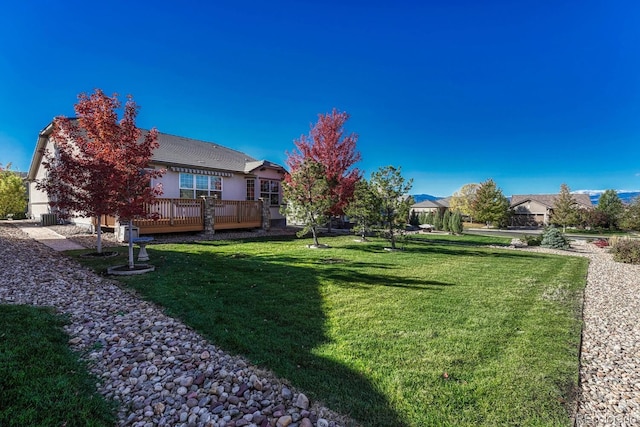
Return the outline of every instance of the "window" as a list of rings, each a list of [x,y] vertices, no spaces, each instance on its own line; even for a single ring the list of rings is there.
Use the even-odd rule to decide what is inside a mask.
[[[269,202],[270,206],[279,205],[280,201],[279,195],[280,191],[280,182],[276,180],[260,179],[260,197]]]
[[[191,199],[203,196],[217,196],[220,200],[222,197],[222,178],[215,176],[189,174],[185,173],[180,173],[179,181],[180,189],[180,198],[184,198]]]
[[[255,200],[255,179],[247,179],[246,182],[246,200]]]

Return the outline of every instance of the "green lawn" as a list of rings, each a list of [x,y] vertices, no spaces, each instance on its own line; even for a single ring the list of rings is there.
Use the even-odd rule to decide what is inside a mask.
[[[476,236],[421,235],[406,243],[404,252],[385,252],[386,241],[375,239],[370,243],[356,243],[353,236],[320,239],[332,249],[306,249],[309,240],[287,238],[249,241],[220,241],[148,246],[155,273],[119,279],[166,308],[168,313],[181,318],[225,350],[237,353],[269,369],[333,409],[351,416],[364,426],[423,426],[570,425],[567,408],[577,385],[581,298],[586,276],[587,259],[535,254],[488,248],[481,245],[508,243],[510,239]],[[106,264],[83,260],[102,270]]]
[[[79,361],[78,356],[69,350],[67,342],[69,338],[63,331],[64,319],[55,315],[51,309],[11,305],[0,305],[0,425],[20,427],[27,426],[57,427],[92,426],[115,426],[115,408],[104,400],[95,390],[95,379],[88,373],[85,365]]]

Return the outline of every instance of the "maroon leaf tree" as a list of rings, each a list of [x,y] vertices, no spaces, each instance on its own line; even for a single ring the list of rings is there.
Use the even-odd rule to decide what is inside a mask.
[[[343,215],[345,209],[353,197],[356,184],[361,178],[361,171],[353,166],[361,159],[361,155],[356,149],[358,135],[354,133],[345,136],[344,126],[349,117],[347,112],[339,112],[334,108],[331,113],[319,114],[318,122],[312,125],[308,136],[303,135],[298,139],[293,141],[297,149],[291,153],[287,153],[288,157],[286,162],[292,173],[304,163],[305,159],[309,159],[319,163],[324,167],[328,185],[327,197],[329,201],[329,209],[326,213],[330,218],[339,215]],[[331,228],[331,220],[329,220],[329,231]]]
[[[98,88],[92,95],[80,94],[75,109],[77,118],[56,117],[52,137],[55,148],[55,153],[46,153],[43,165],[47,171],[47,178],[38,182],[38,187],[48,193],[52,205],[62,217],[73,215],[95,217],[97,228],[97,251],[101,254],[101,215],[117,215],[121,221],[147,216],[144,206],[162,192],[160,186],[150,187],[150,179],[162,176],[163,170],[145,170],[157,145],[157,130],[151,130],[141,138],[143,132],[134,125],[138,107],[130,96],[125,104],[123,118],[119,121],[117,111],[121,106],[117,94],[108,97]],[[130,265],[132,265],[132,244],[130,240]]]

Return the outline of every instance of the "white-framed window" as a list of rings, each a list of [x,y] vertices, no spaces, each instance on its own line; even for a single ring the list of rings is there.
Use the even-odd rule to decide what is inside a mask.
[[[222,197],[222,177],[217,176],[201,175],[185,173],[180,173],[179,178],[180,198],[193,199],[202,196],[217,196],[220,200]]]
[[[246,199],[247,201],[251,201],[255,200],[255,179],[246,179]]]
[[[268,201],[271,206],[275,206],[280,204],[280,180],[260,179],[260,196],[263,200]]]

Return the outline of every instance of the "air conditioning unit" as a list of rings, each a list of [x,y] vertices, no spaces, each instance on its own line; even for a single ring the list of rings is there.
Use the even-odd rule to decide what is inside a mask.
[[[58,221],[57,214],[42,214],[41,217],[41,222],[42,226],[46,226],[57,225]]]

